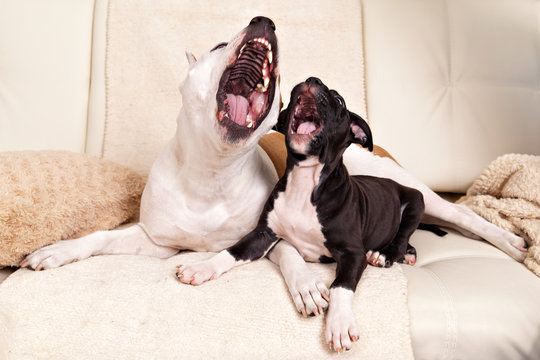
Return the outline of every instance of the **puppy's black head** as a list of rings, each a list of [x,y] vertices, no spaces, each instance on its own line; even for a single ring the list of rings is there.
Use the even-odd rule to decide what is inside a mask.
[[[373,142],[371,132],[367,123],[359,116],[347,110],[344,100],[337,91],[328,89],[319,78],[310,77],[304,82],[299,84],[293,89],[288,107],[280,114],[276,129],[286,135],[286,141],[289,154],[299,159],[309,156],[318,156],[321,163],[325,163],[341,157],[346,148],[352,143],[357,143],[373,151]]]

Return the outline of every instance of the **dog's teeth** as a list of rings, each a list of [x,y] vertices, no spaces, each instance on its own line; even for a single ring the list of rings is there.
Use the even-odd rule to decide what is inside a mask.
[[[268,51],[267,54],[267,58],[269,63],[271,64],[273,60],[273,55],[272,51]]]
[[[248,112],[246,120],[248,124],[247,125],[248,128],[252,128],[253,126],[253,121],[250,114]]]

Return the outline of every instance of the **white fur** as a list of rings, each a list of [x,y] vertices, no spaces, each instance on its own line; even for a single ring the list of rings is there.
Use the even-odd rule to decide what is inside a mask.
[[[266,199],[277,180],[275,170],[264,162],[257,146],[258,140],[276,123],[279,112],[279,85],[276,81],[273,104],[265,120],[248,140],[240,144],[231,145],[221,140],[222,130],[216,124],[216,96],[221,76],[229,62],[234,60],[236,49],[246,35],[243,30],[224,47],[204,54],[197,62],[191,53],[188,57],[190,66],[188,74],[180,89],[184,104],[178,116],[176,133],[154,163],[142,196],[139,224],[127,229],[94,233],[80,239],[68,240],[40,249],[29,255],[20,265],[38,269],[52,268],[97,254],[139,254],[169,258],[182,248],[200,251],[218,251],[232,245],[253,228]]]
[[[177,276],[184,284],[199,285],[206,281],[215,279],[222,275],[225,272],[229,270],[233,267],[245,263],[242,261],[236,261],[228,251],[224,250],[209,259],[191,264],[179,265],[178,268]]]
[[[352,348],[352,342],[358,340],[359,334],[357,323],[352,308],[352,303],[355,293],[351,290],[339,287],[330,289],[330,302],[326,321],[325,338],[330,347],[339,353],[343,350],[348,350]]]
[[[316,208],[311,202],[311,194],[318,183],[323,165],[314,158],[309,158],[293,168],[293,170],[288,174],[286,190],[279,194],[274,203],[274,208],[268,215],[268,226],[275,232],[277,236],[284,239],[289,242],[297,249],[304,259],[314,262],[318,261],[321,255],[332,257],[328,250],[324,245],[325,238],[322,232],[322,227],[318,219]]]
[[[280,241],[268,255],[270,260],[279,266],[286,282],[287,286],[297,310],[306,318],[309,314],[313,314],[318,315],[323,314],[324,310],[328,307],[329,291],[325,283],[320,280],[307,266],[300,256],[297,250],[289,243],[285,241]]]

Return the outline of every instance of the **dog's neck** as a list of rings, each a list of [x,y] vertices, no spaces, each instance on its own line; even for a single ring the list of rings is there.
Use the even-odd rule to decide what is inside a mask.
[[[331,163],[322,163],[317,156],[310,156],[301,161],[294,160],[290,155],[287,159],[287,168],[286,172],[289,177],[293,176],[293,181],[303,178],[305,186],[309,187],[312,193],[311,200],[317,202],[320,198],[321,193],[327,189],[333,189],[340,188],[347,194],[349,183],[348,184],[349,174],[343,162],[343,158],[340,157]],[[310,181],[305,181],[306,179],[310,179]]]
[[[213,127],[205,129],[201,128],[200,123],[193,125],[197,119],[188,119],[183,109],[179,116],[177,129],[173,144],[175,156],[178,167],[183,169],[181,173],[184,177],[183,182],[192,182],[197,185],[197,189],[204,189],[207,184],[201,182],[205,179],[211,179],[208,184],[213,187],[217,184],[224,187],[235,181],[240,173],[252,172],[256,171],[257,157],[256,149],[257,139],[251,138],[245,144],[237,146],[223,143]]]

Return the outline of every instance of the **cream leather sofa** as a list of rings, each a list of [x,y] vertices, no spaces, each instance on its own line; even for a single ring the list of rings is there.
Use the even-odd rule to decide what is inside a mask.
[[[256,15],[264,14],[275,20],[280,46],[283,100],[286,104],[291,86],[313,74],[343,94],[350,109],[366,116],[373,130],[375,143],[387,149],[397,160],[436,191],[460,195],[495,157],[509,152],[540,154],[540,2],[531,0],[364,0],[327,3],[309,1],[257,4],[246,10],[244,2],[141,1],[71,0],[1,0],[0,5],[0,151],[34,149],[63,149],[104,157],[147,174],[152,161],[173,132],[180,103],[177,88],[188,66],[182,55],[186,47],[197,54],[234,35]],[[413,351],[416,359],[540,359],[540,280],[526,268],[486,242],[468,239],[453,232],[442,238],[418,230],[411,239],[419,254],[415,267],[402,266],[408,281],[408,304]],[[162,32],[177,33],[177,42],[160,43]],[[120,24],[107,18],[113,14],[123,14],[126,21]],[[125,42],[108,36],[110,31],[125,35]],[[141,118],[126,118],[125,113],[137,113]],[[3,278],[16,269],[2,269]],[[300,350],[290,358],[304,358]],[[137,46],[145,42],[146,52]]]

